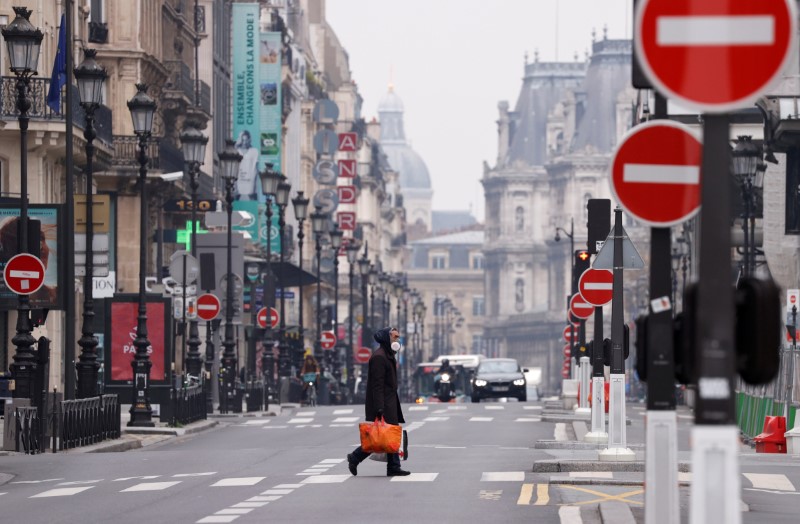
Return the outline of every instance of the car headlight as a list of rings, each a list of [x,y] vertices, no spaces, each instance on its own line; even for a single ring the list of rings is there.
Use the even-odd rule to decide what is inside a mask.
[[[485,380],[480,379],[476,379],[474,383],[476,385],[474,386],[482,387],[487,385],[487,381]]]
[[[517,379],[513,381],[513,384],[516,386],[520,386],[525,385],[525,380],[523,379]]]
[[[441,375],[441,382],[445,382],[445,383],[449,382],[450,378],[450,375],[446,373],[445,373]]]

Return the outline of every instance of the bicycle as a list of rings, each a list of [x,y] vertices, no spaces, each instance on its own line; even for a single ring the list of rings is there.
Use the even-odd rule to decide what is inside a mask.
[[[306,373],[303,377],[304,381],[307,385],[306,394],[306,402],[309,407],[316,407],[317,403],[316,381],[317,377],[316,373]]]

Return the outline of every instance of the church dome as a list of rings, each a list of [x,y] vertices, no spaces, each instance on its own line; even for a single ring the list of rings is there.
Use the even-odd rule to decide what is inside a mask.
[[[390,166],[399,173],[399,180],[401,189],[431,189],[431,183],[428,169],[423,159],[410,147],[406,144],[385,144],[384,149]]]
[[[384,112],[398,112],[402,113],[404,109],[403,103],[399,96],[394,91],[394,86],[390,84],[387,92],[380,101],[378,108],[379,113]]]

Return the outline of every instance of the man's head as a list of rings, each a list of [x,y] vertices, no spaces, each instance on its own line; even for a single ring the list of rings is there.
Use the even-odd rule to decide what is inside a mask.
[[[395,341],[399,340],[400,336],[399,332],[396,328],[392,328],[390,332],[390,338],[391,342],[395,342]]]

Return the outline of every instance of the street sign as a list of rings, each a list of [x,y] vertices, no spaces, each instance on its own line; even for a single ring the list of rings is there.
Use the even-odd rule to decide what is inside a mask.
[[[700,169],[703,148],[700,138],[687,126],[671,121],[657,120],[636,126],[625,135],[614,152],[610,180],[612,193],[625,211],[640,221],[652,227],[669,227],[685,221],[695,215],[699,209],[701,176]]]
[[[562,378],[567,379],[569,378],[570,374],[568,367],[563,367],[561,372]]]
[[[788,311],[791,312],[791,308],[796,305],[798,309],[798,318],[800,318],[800,289],[787,289],[787,299],[786,306]]]
[[[564,329],[562,334],[563,336],[564,341],[568,343],[572,342],[573,335],[574,331],[574,328],[571,328],[568,324]]]
[[[208,321],[214,320],[219,314],[221,310],[221,301],[213,294],[207,293],[197,297],[197,315],[201,320]]]
[[[267,308],[263,307],[258,311],[257,316],[257,322],[259,326],[263,329],[265,329],[267,325]],[[278,324],[279,320],[279,316],[278,312],[275,308],[269,307],[270,319],[270,327],[275,328]]]
[[[190,284],[196,281],[199,275],[199,263],[197,259],[185,251],[181,250],[174,253],[170,258],[169,269],[170,275],[176,282]],[[187,271],[184,276],[184,266]],[[185,267],[184,264],[184,256],[185,258]]]
[[[704,112],[726,112],[753,106],[757,98],[777,80],[792,56],[796,45],[796,9],[792,0],[726,1],[692,0],[640,0],[635,15],[634,42],[640,63],[645,74],[659,92],[682,105]],[[747,73],[742,75],[741,64],[748,64]]]
[[[333,349],[336,343],[337,339],[335,333],[332,331],[323,331],[320,338],[320,342],[322,349],[328,350]]]
[[[44,283],[45,273],[45,267],[41,260],[35,256],[27,253],[22,253],[14,256],[7,262],[4,269],[3,276],[6,286],[13,292],[19,295],[29,295],[34,293],[40,289]]]
[[[368,347],[360,347],[356,352],[354,358],[357,363],[364,364],[368,363],[370,357],[372,353]]]
[[[565,345],[563,353],[565,358],[567,358],[571,357],[571,347]]]
[[[583,299],[590,304],[597,307],[603,306],[611,302],[613,295],[613,273],[607,270],[595,269],[590,268],[583,273],[579,278],[579,292]]]
[[[622,238],[621,238],[623,253],[623,269],[644,269],[644,262],[629,237],[626,231],[622,227]],[[614,231],[612,230],[596,256],[592,264],[592,269],[605,269],[609,270],[613,269]]]
[[[327,99],[321,99],[315,103],[315,105],[312,111],[312,118],[316,123],[323,124],[334,124],[337,122],[339,114],[339,109],[337,105],[334,101]]]
[[[579,319],[587,319],[591,317],[594,311],[594,306],[584,300],[582,296],[577,292],[570,300],[570,312]]]

